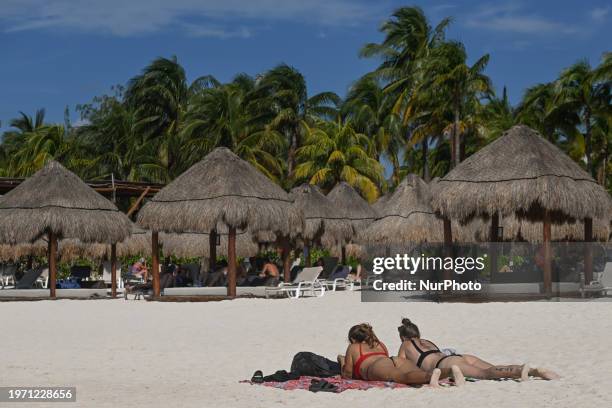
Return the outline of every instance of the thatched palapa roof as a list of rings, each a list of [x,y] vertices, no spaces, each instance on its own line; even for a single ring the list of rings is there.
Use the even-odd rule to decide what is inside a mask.
[[[430,205],[431,197],[429,185],[419,177],[410,173],[398,186],[394,193],[384,204],[381,215],[368,227],[359,234],[359,241],[371,244],[395,244],[425,242],[442,242],[443,223],[441,219],[437,218]]]
[[[342,242],[351,238],[352,232],[351,224],[343,218],[342,213],[320,190],[317,186],[309,184],[303,184],[292,189],[290,195],[294,202],[295,207],[303,213],[304,219],[304,230],[302,234],[302,238],[310,242],[323,242],[329,244],[336,242]]]
[[[349,222],[353,229],[352,236],[353,238],[375,220],[377,215],[374,209],[346,182],[339,183],[328,193],[327,198],[341,211],[343,219]]]
[[[269,231],[292,236],[301,232],[303,220],[300,213],[293,206],[289,196],[282,188],[271,181],[260,172],[226,148],[217,148],[157,193],[139,212],[138,222],[143,227],[154,231],[173,232],[210,232],[220,223],[239,229],[248,229],[253,233],[260,231]]]
[[[475,216],[490,216],[497,212],[502,216],[515,214],[533,221],[542,221],[544,210],[548,210],[554,223],[560,223],[572,219],[597,218],[610,219],[612,207],[610,197],[603,187],[596,183],[594,179],[560,149],[543,138],[535,131],[523,125],[518,125],[505,132],[501,137],[465,160],[439,181],[433,194],[432,207],[445,217],[465,221]]]
[[[85,184],[80,178],[55,161],[51,161],[40,170],[2,197],[0,201],[0,243],[12,244],[33,242],[50,231],[54,232],[59,239],[76,238],[83,242],[99,242],[110,243],[123,241],[131,233],[131,223],[126,215],[119,211],[115,205]]]
[[[393,194],[394,193],[388,193],[379,197],[377,201],[373,203],[371,207],[373,208],[376,213],[378,217],[382,216],[384,212],[384,208],[386,204]]]
[[[160,241],[162,242],[164,255],[172,255],[185,258],[199,257],[210,258],[209,233],[167,233],[160,236]],[[247,231],[239,231],[236,235],[236,255],[239,257],[247,257],[256,255],[259,251],[259,247],[253,240],[251,234]],[[220,244],[216,250],[216,256],[227,256],[228,240],[228,235],[227,230],[224,232],[219,232]]]

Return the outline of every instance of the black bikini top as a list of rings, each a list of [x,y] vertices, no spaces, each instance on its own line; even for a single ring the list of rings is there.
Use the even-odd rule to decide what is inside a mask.
[[[424,360],[427,356],[431,354],[439,353],[441,352],[439,348],[432,342],[428,340],[427,341],[432,344],[435,348],[435,350],[430,350],[424,351],[420,348],[418,346],[414,339],[410,339],[410,340],[412,344],[419,353],[420,354],[417,363],[417,367],[421,368],[421,366]]]

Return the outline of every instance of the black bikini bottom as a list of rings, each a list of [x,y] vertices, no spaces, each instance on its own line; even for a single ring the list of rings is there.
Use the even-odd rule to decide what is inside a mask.
[[[453,357],[457,356],[461,357],[461,355],[459,354],[453,354],[449,355],[446,355],[439,360],[436,364],[435,368],[439,368],[440,363],[445,359],[449,357]]]

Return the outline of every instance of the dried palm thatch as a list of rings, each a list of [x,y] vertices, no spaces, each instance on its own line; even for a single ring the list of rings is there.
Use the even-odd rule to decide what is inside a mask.
[[[85,243],[77,239],[64,239],[59,242],[58,249],[58,256],[60,261],[65,262],[70,262],[76,259],[88,259],[97,260],[110,258],[110,244],[93,243]],[[0,261],[15,261],[30,256],[47,256],[48,244],[48,240],[45,236],[34,242],[14,245],[0,245]],[[150,245],[150,232],[140,229],[134,225],[132,234],[122,242],[116,244],[116,253],[118,257],[137,255],[150,255],[151,250]]]
[[[503,228],[502,236],[498,238],[503,241],[525,241],[533,243],[541,243],[543,240],[542,227],[542,223],[537,222],[533,222],[513,216],[509,216],[500,220],[499,226]],[[551,241],[584,241],[584,225],[580,222],[557,224],[551,226]],[[464,226],[458,228],[470,235],[471,240],[462,239],[462,242],[486,242],[490,241],[490,231],[491,225],[490,221],[479,218],[475,218],[471,222]],[[593,239],[599,241],[607,241],[609,236],[610,230],[609,223],[601,219],[593,219]],[[455,234],[455,227],[453,224],[453,234]]]
[[[525,126],[519,125],[512,128],[498,139],[468,158],[439,181],[433,194],[432,207],[439,213],[452,219],[466,221],[476,216],[490,216],[498,212],[502,217],[516,214],[521,218],[526,218],[532,221],[541,221],[545,210],[549,212],[554,223],[561,223],[571,219],[598,218],[609,219],[612,212],[612,207],[610,197],[603,187],[558,148],[543,138],[535,131]]]
[[[209,233],[166,233],[160,235],[160,240],[163,245],[163,251],[165,255],[172,255],[185,258],[201,257],[210,258]],[[257,243],[253,241],[252,236],[249,232],[241,231],[236,233],[236,253],[238,257],[247,257],[256,255],[259,251]],[[217,256],[227,256],[228,240],[228,231],[219,233],[220,239],[220,246],[217,247]]]
[[[378,217],[382,216],[383,214],[386,203],[391,197],[394,194],[390,193],[387,193],[379,198],[376,202],[372,204],[372,208],[374,209],[377,214]]]
[[[137,222],[145,228],[155,231],[172,232],[180,233],[185,231],[207,233],[214,229],[220,223],[239,229],[248,229],[254,233],[258,231],[269,231],[292,237],[302,232],[303,219],[286,192],[267,178],[260,172],[226,148],[217,148],[161,190],[141,209]]]
[[[327,197],[341,212],[343,219],[349,222],[352,228],[351,238],[347,242],[355,238],[359,232],[363,230],[376,219],[377,214],[373,208],[346,182],[340,182],[328,193]]]
[[[393,194],[386,202],[382,211],[382,215],[359,234],[359,241],[370,244],[383,245],[429,242],[441,242],[443,238],[443,222],[435,214],[430,205],[431,194],[429,185],[417,176],[410,173],[399,185]]]
[[[131,223],[125,214],[121,213],[115,205],[85,184],[80,178],[55,161],[51,161],[47,165],[2,197],[0,201],[0,242],[7,244],[15,244],[32,242],[51,231],[57,235],[59,239],[76,238],[83,242],[101,242],[105,243],[120,242],[131,233]]]
[[[304,184],[291,190],[290,196],[294,201],[295,207],[304,215],[304,230],[301,237],[306,241],[311,242],[323,242],[327,243],[342,242],[349,240],[353,232],[349,222],[343,219],[343,215],[339,209],[322,193],[318,187],[310,184]]]

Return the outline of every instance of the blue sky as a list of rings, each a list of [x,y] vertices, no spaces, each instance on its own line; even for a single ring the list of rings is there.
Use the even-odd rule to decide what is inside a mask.
[[[512,103],[519,100],[525,88],[536,83],[552,80],[562,68],[584,57],[596,65],[603,52],[611,50],[612,28],[612,5],[604,0],[558,1],[516,1],[506,2],[441,0],[416,2],[345,0],[118,0],[92,1],[47,0],[0,0],[0,131],[21,110],[32,115],[36,108],[46,107],[48,120],[61,122],[65,105],[70,106],[73,122],[78,119],[73,109],[76,104],[89,102],[94,96],[109,92],[112,85],[123,84],[157,56],[176,56],[186,69],[190,79],[209,73],[226,82],[239,72],[256,74],[283,62],[294,66],[305,74],[311,94],[328,89],[344,95],[351,82],[377,65],[377,61],[360,59],[357,52],[365,42],[380,41],[379,25],[396,7],[419,4],[435,24],[446,15],[454,18],[448,37],[465,42],[471,61],[488,52],[492,56],[487,71],[498,90],[507,85]]]

